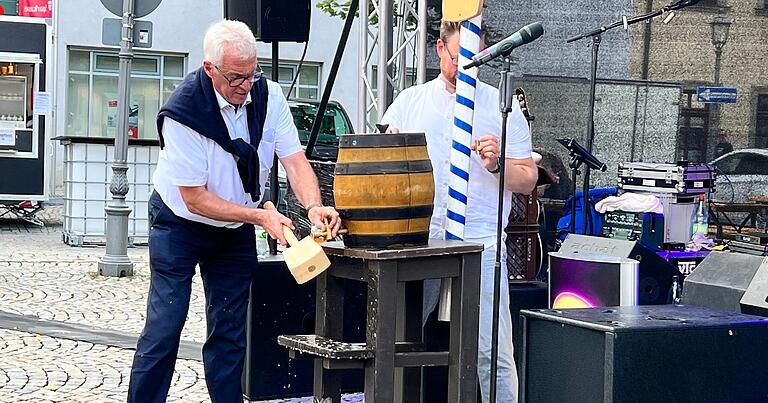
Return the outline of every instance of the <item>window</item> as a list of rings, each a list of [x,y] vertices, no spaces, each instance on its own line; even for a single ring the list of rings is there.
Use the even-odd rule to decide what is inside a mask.
[[[68,53],[69,61],[66,108],[66,133],[73,136],[114,137],[118,122],[117,108],[119,59],[116,53],[84,50],[70,49]],[[130,86],[131,103],[128,121],[131,138],[157,139],[155,119],[160,107],[183,78],[185,73],[185,58],[181,56],[151,55],[136,55],[132,62]]]
[[[298,64],[289,62],[279,62],[278,81],[281,86],[287,98],[292,98],[314,100],[319,100],[320,90],[320,74],[321,66],[317,64],[306,63],[302,64],[300,73],[298,70]],[[272,79],[272,68],[270,60],[259,61],[259,63],[262,69],[268,78]],[[298,73],[298,78],[295,85],[292,94],[288,95],[292,82]]]
[[[0,0],[0,15],[14,16],[18,15],[18,0]]]
[[[759,148],[768,148],[768,94],[758,94],[756,110],[756,119],[755,132],[754,147]]]
[[[686,160],[692,162],[706,162],[709,125],[709,105],[697,102],[696,88],[683,90],[681,102],[682,106],[681,110],[677,157],[678,160]]]

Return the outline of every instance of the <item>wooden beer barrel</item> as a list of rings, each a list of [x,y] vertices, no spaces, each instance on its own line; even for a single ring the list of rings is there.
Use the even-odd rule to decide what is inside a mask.
[[[334,203],[348,232],[343,238],[346,247],[371,248],[383,248],[426,245],[429,237],[429,223],[433,211],[434,185],[431,163],[427,152],[425,135],[421,133],[403,133],[399,134],[361,134],[340,136],[338,154],[334,177]]]

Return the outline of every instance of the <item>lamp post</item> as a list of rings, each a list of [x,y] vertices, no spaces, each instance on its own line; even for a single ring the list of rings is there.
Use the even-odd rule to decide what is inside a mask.
[[[721,66],[722,50],[728,40],[731,22],[724,16],[718,16],[714,17],[710,23],[711,29],[711,41],[715,49],[714,86],[721,86],[721,78],[720,80]],[[714,103],[711,108],[709,130],[707,144],[706,161],[711,160],[715,155],[715,146],[717,142],[717,136],[720,130],[721,110],[720,104]]]
[[[131,212],[131,207],[127,205],[125,200],[129,187],[126,173],[128,169],[126,161],[128,140],[129,86],[131,67],[133,56],[133,40],[134,12],[135,0],[123,0],[122,29],[122,37],[119,55],[118,106],[118,127],[115,135],[114,158],[111,183],[109,188],[112,195],[112,200],[105,208],[107,216],[106,237],[106,253],[98,263],[99,274],[106,276],[119,277],[131,276],[133,272],[133,264],[127,254],[128,236],[128,217]]]
[[[731,22],[724,16],[715,16],[710,24],[711,26],[711,41],[715,48],[715,74],[714,79],[715,85],[719,86],[721,83],[720,78],[720,74],[722,50],[728,40]]]

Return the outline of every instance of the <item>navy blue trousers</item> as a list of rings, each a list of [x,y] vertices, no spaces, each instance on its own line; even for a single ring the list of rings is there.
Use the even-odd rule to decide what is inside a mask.
[[[155,192],[150,199],[150,222],[149,249],[151,278],[145,326],[138,341],[129,383],[128,402],[165,402],[172,379],[181,334],[188,312],[192,281],[196,266],[199,265],[206,298],[207,337],[202,350],[206,383],[213,403],[242,402],[241,376],[244,363],[246,343],[245,327],[250,284],[257,262],[254,227],[250,224],[234,229],[219,228],[178,218],[163,202]]]

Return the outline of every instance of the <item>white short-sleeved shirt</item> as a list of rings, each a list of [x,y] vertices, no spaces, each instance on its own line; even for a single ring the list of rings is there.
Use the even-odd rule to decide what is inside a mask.
[[[455,95],[449,92],[443,78],[439,77],[429,82],[406,89],[396,98],[383,117],[382,122],[398,129],[402,132],[424,132],[426,136],[428,153],[432,162],[435,185],[434,211],[430,226],[430,237],[440,239],[444,238],[449,183]],[[477,153],[471,153],[468,195],[464,240],[495,237],[496,229],[498,198],[498,176],[487,171]],[[498,104],[498,89],[478,81],[475,96],[475,109],[473,123],[473,139],[489,134],[501,137],[501,117]],[[513,102],[513,111],[508,115],[506,157],[514,159],[530,159],[532,150],[530,132],[527,122],[517,102]],[[505,191],[504,201],[503,228],[507,224],[511,202],[512,192]]]
[[[165,147],[160,151],[158,163],[153,176],[154,187],[170,210],[179,217],[219,227],[237,228],[242,223],[213,220],[190,212],[180,195],[179,186],[206,186],[207,190],[232,203],[252,207],[257,205],[244,190],[233,155],[227,152],[212,140],[186,126],[166,117],[163,126],[163,136]],[[267,113],[258,152],[261,167],[260,172],[261,196],[265,194],[265,187],[275,152],[280,159],[302,151],[297,131],[287,102],[279,85],[268,80],[268,98]],[[250,139],[245,108],[235,108],[216,91],[218,103],[226,125],[232,139],[241,138],[248,143]],[[250,103],[251,99],[249,94],[244,104]]]

